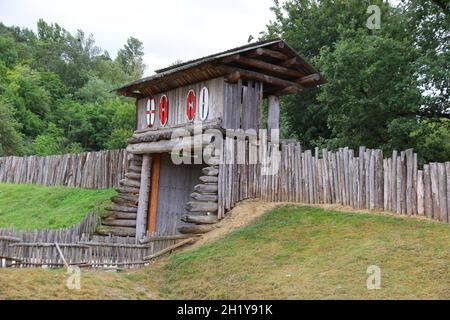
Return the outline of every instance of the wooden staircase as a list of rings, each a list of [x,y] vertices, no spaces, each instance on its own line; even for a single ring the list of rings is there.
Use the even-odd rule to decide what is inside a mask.
[[[138,198],[140,187],[140,180],[142,164],[142,156],[140,155],[129,154],[129,164],[125,178],[120,181],[120,187],[117,188],[118,195],[111,197],[112,204],[106,208],[107,212],[101,219],[101,226],[97,228],[97,234],[102,235],[124,236],[135,237],[136,231],[136,222],[137,214]]]
[[[191,195],[192,200],[186,203],[186,209],[189,213],[181,218],[182,221],[191,224],[189,225],[184,225],[178,228],[178,231],[183,234],[203,234],[215,229],[214,224],[219,221],[217,214],[218,210],[218,175],[219,171],[218,166],[210,166],[202,169],[203,175],[199,179],[202,183],[195,186],[194,191]]]

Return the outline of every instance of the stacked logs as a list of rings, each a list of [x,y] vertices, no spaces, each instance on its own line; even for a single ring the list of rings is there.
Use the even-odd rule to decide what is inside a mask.
[[[204,175],[199,178],[202,183],[195,186],[194,188],[195,192],[190,195],[193,200],[186,203],[186,208],[189,213],[181,218],[182,221],[193,224],[191,225],[185,225],[178,228],[178,232],[185,234],[200,234],[208,232],[216,228],[214,224],[218,222],[218,218],[217,214],[218,208],[218,175],[219,171],[218,166],[211,166],[201,169]]]
[[[101,225],[97,230],[97,234],[104,235],[123,236],[134,237],[136,232],[136,224],[138,201],[140,186],[142,163],[142,155],[129,154],[129,160],[127,172],[124,179],[120,180],[119,187],[115,189],[119,194],[111,198],[112,204],[106,208],[107,213],[101,218]]]

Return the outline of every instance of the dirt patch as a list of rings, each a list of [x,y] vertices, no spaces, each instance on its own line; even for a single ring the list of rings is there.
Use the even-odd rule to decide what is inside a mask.
[[[196,248],[205,244],[216,240],[222,238],[232,231],[250,224],[254,220],[268,211],[281,204],[282,203],[270,203],[258,200],[246,200],[241,202],[234,208],[228,212],[226,217],[216,224],[217,228],[203,235],[191,246],[188,249]]]

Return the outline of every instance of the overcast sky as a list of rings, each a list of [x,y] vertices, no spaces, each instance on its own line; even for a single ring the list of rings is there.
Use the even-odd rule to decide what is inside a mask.
[[[109,52],[111,56],[115,57],[117,50],[123,46],[130,35],[143,41],[145,52],[146,74],[152,74],[154,69],[164,67],[179,59],[185,61],[245,44],[250,34],[257,37],[260,31],[265,30],[265,25],[275,18],[270,9],[273,0],[146,0],[0,0],[0,21],[9,26],[13,25],[30,28],[36,31],[36,23],[41,18],[48,22],[56,22],[72,33],[81,28],[86,34],[93,33],[97,45]]]

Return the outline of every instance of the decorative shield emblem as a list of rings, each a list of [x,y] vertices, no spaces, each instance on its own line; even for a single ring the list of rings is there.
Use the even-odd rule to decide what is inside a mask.
[[[147,125],[148,127],[152,127],[154,125],[156,112],[156,107],[154,98],[150,98],[147,100],[146,107],[146,119]]]
[[[168,110],[169,106],[168,99],[166,95],[164,95],[160,98],[159,107],[159,117],[161,126],[165,126],[167,122],[168,118]]]
[[[195,92],[192,88],[188,93],[186,99],[186,113],[188,121],[193,121],[194,117],[195,117],[196,107],[196,97]]]
[[[207,87],[203,87],[201,90],[200,94],[199,105],[199,117],[201,121],[205,120],[207,118],[209,110],[209,94],[208,89]]]

